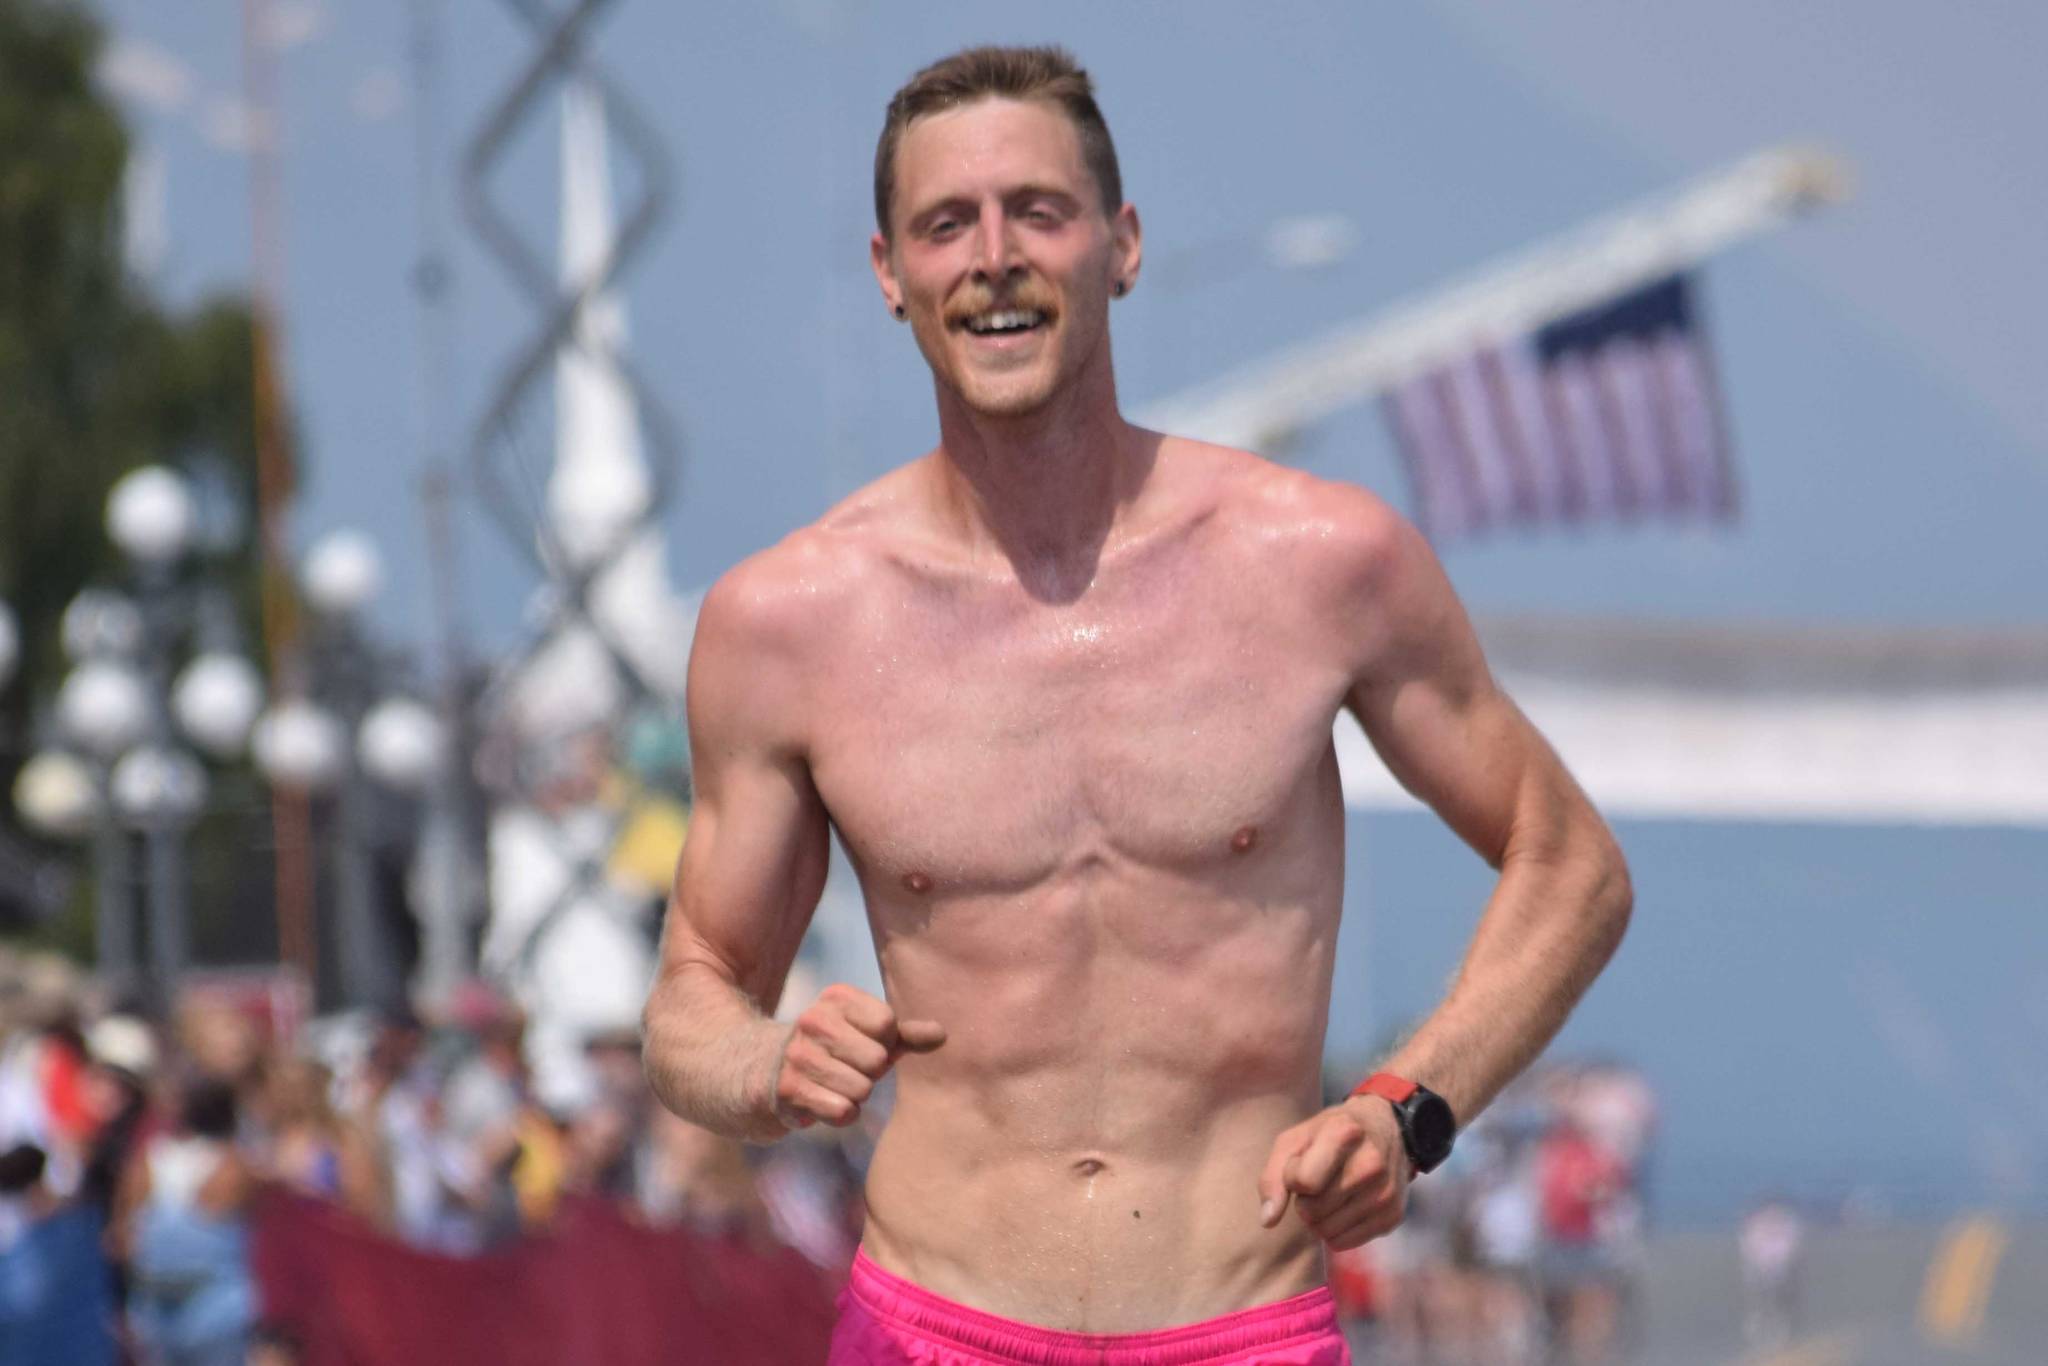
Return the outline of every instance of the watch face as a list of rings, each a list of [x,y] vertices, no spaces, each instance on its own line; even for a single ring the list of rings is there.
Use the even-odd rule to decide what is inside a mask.
[[[1410,1103],[1408,1127],[1419,1166],[1432,1167],[1441,1161],[1450,1152],[1455,1132],[1455,1119],[1446,1101],[1433,1093],[1419,1088]]]

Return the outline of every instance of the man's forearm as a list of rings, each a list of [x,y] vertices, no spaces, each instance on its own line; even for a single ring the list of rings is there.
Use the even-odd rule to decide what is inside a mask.
[[[1567,857],[1509,857],[1452,989],[1443,1002],[1385,1064],[1390,1071],[1422,1082],[1447,1099],[1462,1125],[1478,1114],[1551,1040],[1619,944],[1631,914],[1632,898],[1625,864],[1603,827]]]
[[[708,966],[691,963],[665,974],[651,994],[644,1016],[644,1066],[654,1096],[679,1116],[723,1136],[770,1142],[786,1131],[773,1112],[773,1081],[786,1030],[761,1012],[742,990]]]

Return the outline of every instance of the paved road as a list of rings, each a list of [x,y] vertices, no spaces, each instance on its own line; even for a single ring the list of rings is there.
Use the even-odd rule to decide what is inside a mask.
[[[1743,1338],[1739,1271],[1731,1235],[1668,1235],[1656,1241],[1643,1284],[1641,1345],[1629,1358],[1643,1366],[1802,1366],[2048,1366],[2048,1223],[2019,1223],[1979,1215],[1936,1227],[1821,1231],[1810,1238],[1799,1321],[1791,1341],[1773,1351],[1747,1351]]]

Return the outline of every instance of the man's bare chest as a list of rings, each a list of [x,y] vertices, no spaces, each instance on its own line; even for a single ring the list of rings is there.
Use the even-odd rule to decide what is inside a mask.
[[[818,676],[812,720],[814,780],[844,839],[870,874],[901,882],[912,892],[1000,893],[1025,889],[1087,859],[1126,861],[1191,876],[1283,837],[1313,799],[1345,681],[1285,617],[1242,595],[1185,599],[1117,600],[980,612],[952,604],[879,610],[848,632]]]

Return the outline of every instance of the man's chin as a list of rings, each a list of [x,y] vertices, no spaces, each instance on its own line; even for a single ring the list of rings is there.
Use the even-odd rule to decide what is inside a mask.
[[[977,416],[998,419],[1024,417],[1043,409],[1051,400],[1058,388],[1058,376],[1042,374],[1017,374],[997,378],[969,373],[960,377],[955,389],[965,406]]]
[[[1050,387],[1032,386],[1013,390],[979,391],[972,387],[963,390],[961,396],[968,410],[978,417],[993,419],[1011,419],[1025,417],[1042,410],[1052,397]]]

